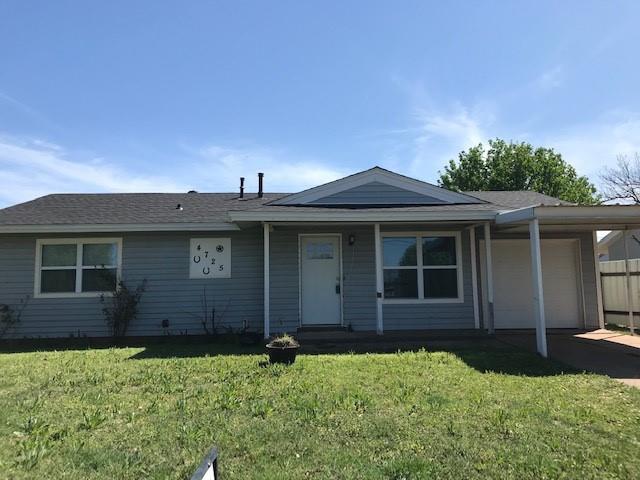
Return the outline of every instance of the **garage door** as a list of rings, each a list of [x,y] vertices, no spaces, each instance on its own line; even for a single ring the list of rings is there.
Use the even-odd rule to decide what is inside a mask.
[[[495,328],[500,329],[535,328],[532,299],[533,295],[529,240],[492,240],[493,271],[494,283],[494,310]],[[576,240],[541,240],[543,282],[546,324],[548,328],[583,328],[583,322],[581,317],[579,277],[577,266],[578,253]],[[485,262],[482,258],[483,280]],[[487,307],[485,299],[485,313]],[[480,251],[482,255],[484,246]]]

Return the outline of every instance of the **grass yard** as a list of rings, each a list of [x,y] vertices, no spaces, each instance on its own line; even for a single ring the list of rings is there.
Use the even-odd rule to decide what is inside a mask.
[[[515,350],[491,349],[380,354],[302,355],[293,367],[259,366],[267,356],[247,353],[239,348],[210,345],[177,346],[156,345],[150,347],[0,354],[0,470],[2,478],[108,479],[189,478],[212,443],[219,447],[222,479],[384,478],[395,479],[430,478],[598,478],[640,478],[640,392],[601,376],[562,372],[561,366]]]

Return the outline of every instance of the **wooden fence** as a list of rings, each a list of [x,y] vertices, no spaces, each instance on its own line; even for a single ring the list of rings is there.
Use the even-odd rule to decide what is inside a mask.
[[[629,326],[628,308],[627,299],[627,285],[625,261],[623,260],[600,262],[600,271],[602,290],[603,303],[605,316],[605,323],[614,324],[624,326]],[[634,314],[634,325],[637,330],[640,325],[640,259],[630,259],[629,264],[632,299],[632,306]]]

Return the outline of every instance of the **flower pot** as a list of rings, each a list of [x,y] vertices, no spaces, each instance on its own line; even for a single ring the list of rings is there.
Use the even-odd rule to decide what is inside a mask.
[[[299,346],[280,347],[267,345],[266,347],[269,357],[269,362],[273,364],[277,363],[290,365],[295,361],[297,353]]]

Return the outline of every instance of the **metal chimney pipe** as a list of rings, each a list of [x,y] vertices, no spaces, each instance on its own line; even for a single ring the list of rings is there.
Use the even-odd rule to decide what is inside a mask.
[[[263,197],[263,181],[264,173],[260,172],[259,174],[258,172],[258,197],[261,198]]]
[[[240,199],[244,198],[244,185],[245,177],[240,177],[240,192],[239,197]]]

